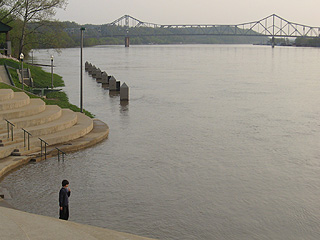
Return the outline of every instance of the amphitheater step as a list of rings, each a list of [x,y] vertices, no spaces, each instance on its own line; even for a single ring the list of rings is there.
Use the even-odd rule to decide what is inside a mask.
[[[42,137],[45,141],[51,145],[52,145],[65,142],[79,138],[89,133],[93,128],[93,120],[89,117],[82,113],[76,113],[77,115],[77,120],[78,118],[77,124],[76,124],[72,127],[63,131],[58,132],[50,135],[44,136]]]
[[[47,105],[44,111],[34,115],[21,118],[11,119],[8,120],[13,123],[15,125],[15,129],[25,128],[29,127],[36,126],[50,122],[55,120],[61,117],[62,113],[61,109],[59,106],[53,105]],[[7,132],[7,124],[5,121],[1,121],[0,124],[0,134],[3,133]]]
[[[4,101],[8,100],[13,99],[14,95],[14,94],[13,90],[9,89],[2,89],[0,92],[0,101]]]
[[[0,120],[3,119],[8,119],[8,120],[25,117],[37,114],[45,110],[46,106],[44,102],[40,99],[36,98],[34,99],[30,99],[30,103],[27,105],[23,107],[10,110],[2,111],[0,111]]]
[[[34,137],[56,133],[60,131],[64,131],[77,123],[77,114],[71,110],[67,109],[62,109],[62,112],[61,117],[53,121],[43,124],[31,127],[26,128],[27,131]],[[2,144],[6,146],[7,145],[13,144],[18,142],[22,142],[24,139],[24,134],[22,130],[23,129],[15,129],[14,132],[14,141],[11,141],[10,137],[8,140],[8,136],[7,133],[0,134],[0,139]]]
[[[7,146],[3,147],[4,149],[11,148],[12,152],[16,149],[16,151],[12,154],[17,155],[25,155],[38,150],[41,144],[40,140],[38,138],[40,138],[47,142],[50,146],[55,145],[60,143],[64,143],[78,138],[82,137],[87,134],[92,130],[93,126],[93,120],[81,113],[76,113],[77,117],[77,124],[76,124],[70,128],[54,133],[37,137],[37,138],[30,138],[30,150],[27,149],[27,147],[24,147],[24,143],[22,142]],[[2,148],[0,148],[0,159],[2,155]]]
[[[23,92],[14,92],[10,89],[2,89],[0,92],[0,160],[11,155],[26,155],[30,156],[34,153],[39,153],[41,145],[40,138],[47,142],[52,149],[58,144],[69,144],[68,142],[82,137],[89,133],[93,128],[93,120],[81,113],[76,113],[69,109],[62,109],[57,106],[46,106],[44,101],[38,98],[34,98],[30,99],[28,95]],[[14,131],[13,141],[11,141],[11,132],[8,136],[7,122],[5,120],[12,122],[15,126]],[[22,128],[31,133],[30,142],[26,140]]]
[[[30,99],[28,95],[23,92],[16,92],[15,94],[14,92],[14,97],[11,99],[3,101],[0,102],[0,111],[2,111],[14,109],[22,107],[27,105],[30,103]]]

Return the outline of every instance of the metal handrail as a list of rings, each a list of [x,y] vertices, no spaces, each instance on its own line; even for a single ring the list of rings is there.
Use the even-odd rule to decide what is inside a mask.
[[[26,147],[26,133],[28,135],[27,140],[28,138],[28,150],[30,150],[30,136],[32,136],[32,134],[23,128],[22,129],[24,132],[24,147]]]
[[[45,154],[45,161],[46,159],[46,149],[47,145],[49,145],[46,141],[40,138],[38,138],[41,142],[41,161],[42,159],[42,154],[43,144],[44,142]]]
[[[3,119],[7,122],[7,126],[8,138],[10,138],[10,125],[11,127],[11,138],[13,142],[13,127],[15,127],[15,125],[8,120],[7,119]]]
[[[60,152],[62,155],[62,159],[64,162],[64,156],[67,154],[61,150],[60,149],[56,147],[56,148],[58,152],[58,161],[60,161]]]

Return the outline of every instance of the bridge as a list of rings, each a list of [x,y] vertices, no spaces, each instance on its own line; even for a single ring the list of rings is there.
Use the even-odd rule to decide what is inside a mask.
[[[164,25],[145,22],[128,15],[125,15],[108,24],[104,25],[106,27],[103,31],[100,29],[104,37],[125,37],[125,46],[129,48],[130,37],[155,36],[200,36],[204,35],[209,36],[238,36],[261,37],[267,37],[271,38],[272,45],[274,48],[274,39],[278,37],[281,38],[295,38],[299,37],[310,38],[320,38],[320,27],[314,27],[289,21],[275,14],[273,14],[259,20],[245,23],[230,25],[206,24],[193,24],[171,25]]]

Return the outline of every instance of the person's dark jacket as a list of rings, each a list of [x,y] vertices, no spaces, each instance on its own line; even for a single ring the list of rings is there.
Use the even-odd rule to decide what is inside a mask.
[[[60,192],[59,193],[59,206],[62,207],[68,207],[69,201],[70,193],[72,193],[65,188],[61,188]]]

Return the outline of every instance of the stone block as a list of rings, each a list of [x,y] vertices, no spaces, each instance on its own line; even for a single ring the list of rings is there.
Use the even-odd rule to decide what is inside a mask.
[[[85,63],[85,71],[88,71],[89,66],[89,62],[87,60]]]
[[[109,82],[108,74],[104,71],[103,73],[102,71],[101,78],[101,83],[108,84]]]
[[[91,68],[88,69],[89,74],[93,75],[92,74],[94,70],[95,71],[96,68],[95,65],[92,65]]]
[[[109,91],[117,91],[117,83],[116,79],[112,76],[111,77],[109,80]]]
[[[129,88],[126,84],[125,82],[121,85],[120,90],[120,101],[128,101],[129,99]]]
[[[100,71],[101,73],[101,70],[100,69],[95,67],[95,68],[92,72],[92,77],[96,78],[97,73]]]
[[[100,69],[97,69],[96,72],[96,76],[95,77],[97,82],[100,83],[101,83],[102,77],[102,73]]]

